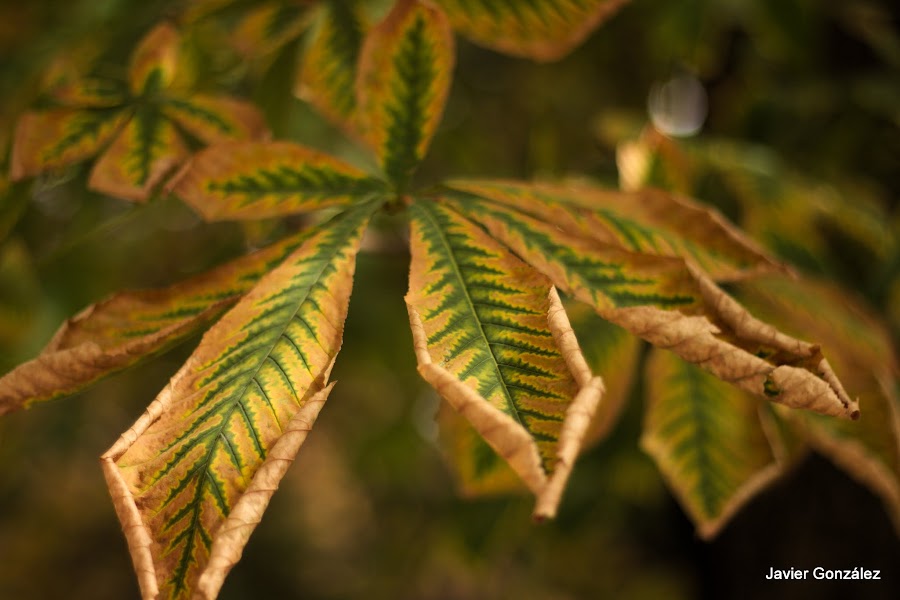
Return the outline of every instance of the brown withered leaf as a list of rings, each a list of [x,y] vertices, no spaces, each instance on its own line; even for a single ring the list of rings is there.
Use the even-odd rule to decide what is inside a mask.
[[[35,403],[75,393],[108,375],[132,365],[167,348],[209,324],[245,293],[265,271],[299,244],[307,233],[302,233],[283,240],[268,247],[166,288],[118,293],[86,309],[63,324],[38,357],[17,367],[0,379],[0,415],[29,406]]]

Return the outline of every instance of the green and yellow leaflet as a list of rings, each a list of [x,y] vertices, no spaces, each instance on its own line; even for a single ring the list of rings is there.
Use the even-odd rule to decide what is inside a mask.
[[[295,90],[298,96],[311,104],[327,118],[348,133],[355,135],[357,131],[356,118],[356,90],[355,85],[358,61],[364,37],[369,27],[368,19],[361,1],[328,0],[319,6],[311,34],[311,38],[304,51]]]
[[[332,206],[348,205],[364,201],[387,191],[387,186],[383,182],[344,162],[324,153],[289,142],[237,142],[213,146],[199,153],[173,187],[175,192],[207,220],[254,219],[306,212]]]
[[[580,400],[591,417],[599,401],[602,385],[592,377],[576,343],[563,308],[548,279],[506,251],[482,230],[455,211],[427,200],[410,204],[412,265],[407,299],[421,373],[456,409],[465,414],[487,442],[507,459],[529,488],[540,496],[556,468],[562,430],[581,388],[589,389]]]
[[[646,410],[641,445],[651,455],[704,538],[713,537],[730,517],[756,493],[781,473],[781,468],[757,413],[760,400],[680,359],[672,353],[654,349],[649,357],[645,374],[647,383]]]
[[[445,201],[477,222],[527,262],[549,277],[559,288],[593,307],[600,315],[659,347],[670,349],[687,361],[699,364],[720,378],[753,393],[796,408],[808,408],[824,414],[853,418],[860,416],[857,403],[849,398],[818,347],[790,337],[755,319],[704,275],[679,259],[632,253],[609,245],[568,235],[556,227],[509,208],[469,199]]]
[[[440,121],[450,86],[454,64],[454,48],[452,32],[442,12],[429,4],[415,0],[399,0],[383,21],[374,27],[366,37],[361,53],[356,86],[360,125],[364,139],[374,151],[387,177],[401,192],[405,192],[415,169],[424,156]]]
[[[139,420],[104,457],[103,467],[126,533],[144,596],[174,598],[215,597],[228,571],[235,561],[293,455],[283,451],[286,444],[294,454],[312,423],[330,388],[327,381],[340,346],[352,285],[356,254],[366,225],[377,204],[370,203],[341,214],[311,232],[296,250],[268,274],[206,333],[198,348]]]

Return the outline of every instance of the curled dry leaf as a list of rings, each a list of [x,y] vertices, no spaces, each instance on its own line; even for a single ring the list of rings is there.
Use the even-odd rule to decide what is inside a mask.
[[[896,353],[886,326],[874,317],[854,298],[831,285],[806,279],[790,280],[770,278],[741,284],[738,291],[740,298],[756,312],[789,331],[811,332],[834,350],[832,360],[842,373],[848,390],[859,397],[861,416],[857,422],[846,422],[793,411],[779,411],[779,416],[788,423],[796,436],[880,496],[896,527],[900,532],[900,406],[895,387],[898,371]]]
[[[307,234],[301,233],[189,279],[166,288],[116,294],[105,300],[89,307],[63,325],[38,357],[17,367],[0,379],[0,414],[28,407],[35,403],[75,393],[105,376],[133,365],[145,358],[165,349],[206,326],[233,304],[270,268],[300,244]]]
[[[444,203],[464,213],[574,298],[591,306],[603,317],[659,347],[671,350],[686,360],[700,365],[722,379],[778,403],[845,418],[859,418],[858,402],[849,398],[818,346],[795,339],[756,319],[720,289],[703,273],[680,259],[632,253],[598,242],[570,236],[558,228],[511,209],[475,200],[443,199]]]

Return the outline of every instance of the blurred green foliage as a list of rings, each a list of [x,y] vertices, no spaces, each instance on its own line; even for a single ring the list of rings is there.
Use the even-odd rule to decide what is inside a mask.
[[[900,546],[875,498],[819,459],[809,459],[788,479],[760,496],[710,545],[699,544],[648,458],[637,449],[641,418],[640,383],[612,436],[580,459],[557,521],[536,527],[529,520],[530,498],[458,499],[434,441],[432,398],[416,374],[403,301],[409,259],[400,243],[361,257],[344,345],[334,377],[341,382],[223,592],[221,598],[628,598],[817,597],[893,598],[900,594]],[[565,60],[545,66],[501,56],[460,41],[457,75],[442,126],[419,176],[423,182],[450,175],[528,178],[583,173],[616,186],[616,145],[634,136],[645,121],[650,86],[685,70],[697,76],[709,94],[709,117],[697,143],[721,138],[755,145],[812,186],[826,186],[852,206],[863,196],[887,232],[890,251],[873,252],[825,220],[813,224],[830,250],[818,273],[854,290],[900,331],[900,213],[900,41],[896,3],[867,0],[691,0],[676,3],[636,0]],[[78,397],[5,417],[0,426],[0,598],[97,600],[138,597],[128,555],[96,459],[156,395],[197,342],[192,340],[138,370],[113,377]],[[269,239],[280,225],[203,224],[175,199],[135,207],[85,191],[83,168],[74,169],[0,196],[0,251],[0,371],[34,355],[63,319],[116,289],[155,286],[175,281]],[[131,46],[156,20],[176,13],[179,2],[138,3],[121,0],[1,1],[0,10],[0,129],[7,131],[18,113],[38,98],[42,71],[62,52],[74,59],[99,53],[99,70],[120,77]],[[277,137],[292,138],[355,160],[369,160],[290,92],[297,41],[263,65],[245,65],[237,55],[198,57],[198,72],[260,102]],[[887,578],[879,584],[847,585],[836,591],[812,581],[772,588],[763,579],[769,568],[799,565],[881,568]],[[710,178],[701,196],[741,223],[743,212],[726,187]],[[385,236],[398,236],[396,224],[384,220]]]

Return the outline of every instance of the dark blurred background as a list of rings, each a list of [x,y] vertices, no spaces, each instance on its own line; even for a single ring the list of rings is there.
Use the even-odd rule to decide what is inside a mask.
[[[434,439],[435,399],[416,374],[403,296],[408,263],[397,222],[386,218],[379,226],[386,240],[383,251],[361,255],[344,345],[333,377],[339,381],[310,438],[222,591],[221,598],[489,598],[544,599],[616,598],[900,598],[900,542],[878,499],[823,459],[811,456],[748,504],[712,543],[701,542],[638,443],[642,414],[640,382],[614,432],[580,459],[556,522],[533,525],[530,498],[461,499]],[[727,139],[777,158],[782,169],[813,187],[834,189],[840,207],[866,206],[878,231],[860,242],[827,219],[815,223],[826,249],[808,260],[789,252],[801,268],[849,287],[897,332],[900,301],[897,198],[900,193],[900,44],[897,3],[886,1],[742,0],[634,1],[563,61],[545,66],[505,57],[459,40],[456,78],[442,126],[418,178],[424,183],[448,176],[556,177],[580,173],[617,185],[616,145],[637,137],[648,119],[647,102],[652,87],[686,73],[702,84],[709,98],[704,127],[684,144]],[[3,418],[0,429],[0,598],[98,600],[139,597],[126,548],[96,458],[136,419],[198,342],[194,338],[170,352],[77,396]],[[196,272],[269,238],[283,226],[277,223],[204,225],[176,200],[162,199],[141,208],[85,191],[86,169],[75,168],[12,190],[0,204],[0,373],[35,355],[65,318],[116,289],[164,285]],[[160,16],[177,16],[181,3],[114,0],[0,1],[0,149],[16,117],[39,93],[41,71],[61,52],[96,54],[100,72],[121,76],[131,46]],[[371,161],[290,93],[299,40],[257,64],[243,65],[225,49],[209,59],[226,86],[261,103],[276,137],[295,139],[363,162]],[[881,582],[765,582],[769,568],[881,568]],[[741,223],[743,209],[714,181],[701,196]]]

